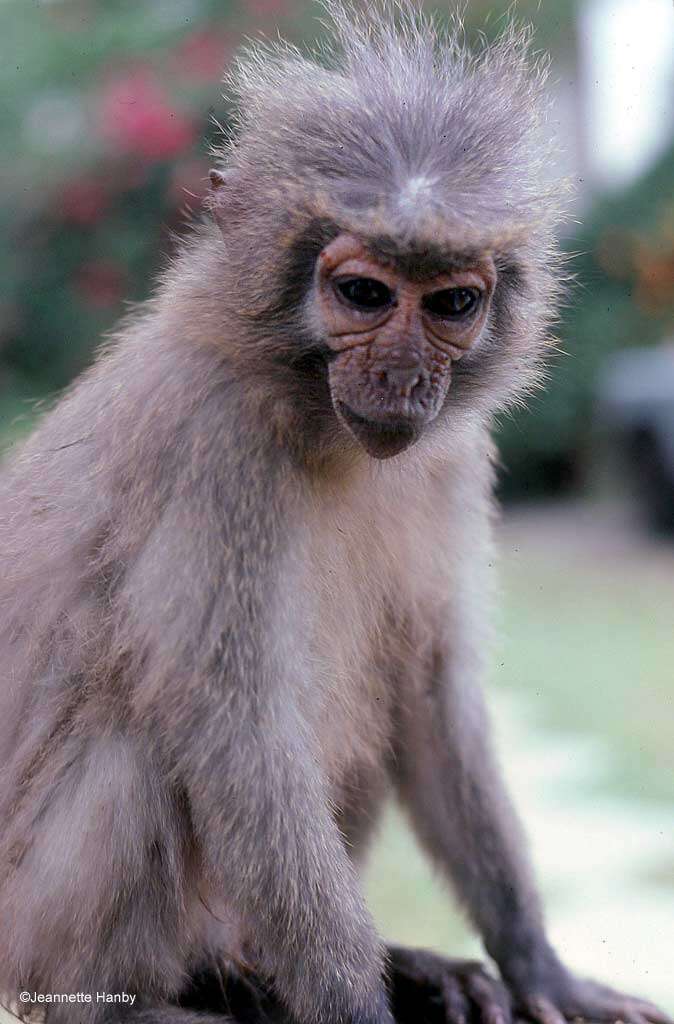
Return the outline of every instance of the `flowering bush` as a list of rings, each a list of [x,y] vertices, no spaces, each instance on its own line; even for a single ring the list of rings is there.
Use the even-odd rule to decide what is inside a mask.
[[[218,82],[240,35],[291,14],[291,0],[269,0],[237,10],[223,0],[160,0],[144,6],[128,0],[58,0],[48,4],[26,4],[24,0],[5,0],[0,15],[5,52],[17,55],[0,70],[3,98],[0,129],[3,145],[3,191],[0,197],[0,262],[0,415],[5,432],[19,412],[30,418],[26,399],[62,388],[90,360],[94,346],[125,310],[125,300],[143,298],[162,259],[170,253],[174,236],[184,229],[191,213],[198,213],[207,178],[209,136],[216,130],[209,115],[217,106],[219,121],[227,120]]]

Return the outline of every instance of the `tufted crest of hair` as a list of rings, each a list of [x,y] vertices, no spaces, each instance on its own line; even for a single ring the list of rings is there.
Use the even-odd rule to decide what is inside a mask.
[[[265,184],[274,195],[308,194],[349,211],[383,209],[403,236],[411,236],[421,215],[445,215],[452,230],[500,227],[511,231],[556,219],[557,197],[546,181],[545,168],[551,153],[544,137],[546,60],[531,54],[531,30],[510,24],[494,44],[482,44],[479,53],[468,50],[458,17],[442,30],[410,4],[376,4],[365,11],[327,2],[333,36],[312,57],[287,44],[255,45],[240,56],[228,81],[239,108],[234,137],[221,154],[233,168],[255,171],[258,188]],[[285,181],[279,182],[279,167],[283,168]]]

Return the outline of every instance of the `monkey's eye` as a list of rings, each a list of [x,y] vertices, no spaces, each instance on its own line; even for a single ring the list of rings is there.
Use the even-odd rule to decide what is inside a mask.
[[[455,287],[434,292],[424,297],[423,302],[424,309],[436,316],[443,319],[460,319],[468,316],[476,310],[481,300],[481,293],[479,289],[470,287]]]
[[[362,277],[354,277],[335,281],[334,286],[339,296],[348,304],[363,311],[378,311],[392,305],[394,301],[394,293],[387,285],[375,279]]]

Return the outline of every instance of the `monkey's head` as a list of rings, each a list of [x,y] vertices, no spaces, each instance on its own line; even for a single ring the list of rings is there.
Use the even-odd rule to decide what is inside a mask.
[[[245,360],[286,366],[291,399],[323,437],[341,445],[354,441],[375,459],[393,457],[424,436],[447,446],[466,416],[487,416],[536,382],[560,276],[553,231],[559,209],[554,192],[546,181],[544,140],[539,131],[544,73],[528,56],[529,36],[511,29],[477,56],[467,53],[457,27],[442,35],[404,3],[397,19],[381,5],[364,16],[331,4],[340,55],[325,66],[288,47],[258,48],[241,57],[232,82],[240,98],[238,124],[222,152],[223,170],[212,172],[211,206],[223,234]]]

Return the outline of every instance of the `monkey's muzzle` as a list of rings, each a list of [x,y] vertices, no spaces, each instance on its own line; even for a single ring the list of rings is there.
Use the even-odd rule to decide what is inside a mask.
[[[436,365],[426,366],[423,360],[409,355],[373,361],[370,353],[359,353],[353,350],[340,353],[329,365],[329,380],[333,406],[340,422],[372,458],[385,459],[395,456],[414,444],[441,409],[449,387],[451,374],[448,360],[441,369]]]
[[[402,452],[416,441],[421,432],[422,427],[410,420],[400,420],[380,421],[368,419],[358,414],[341,401],[336,408],[337,413],[350,432],[372,457],[380,459],[389,458]]]

